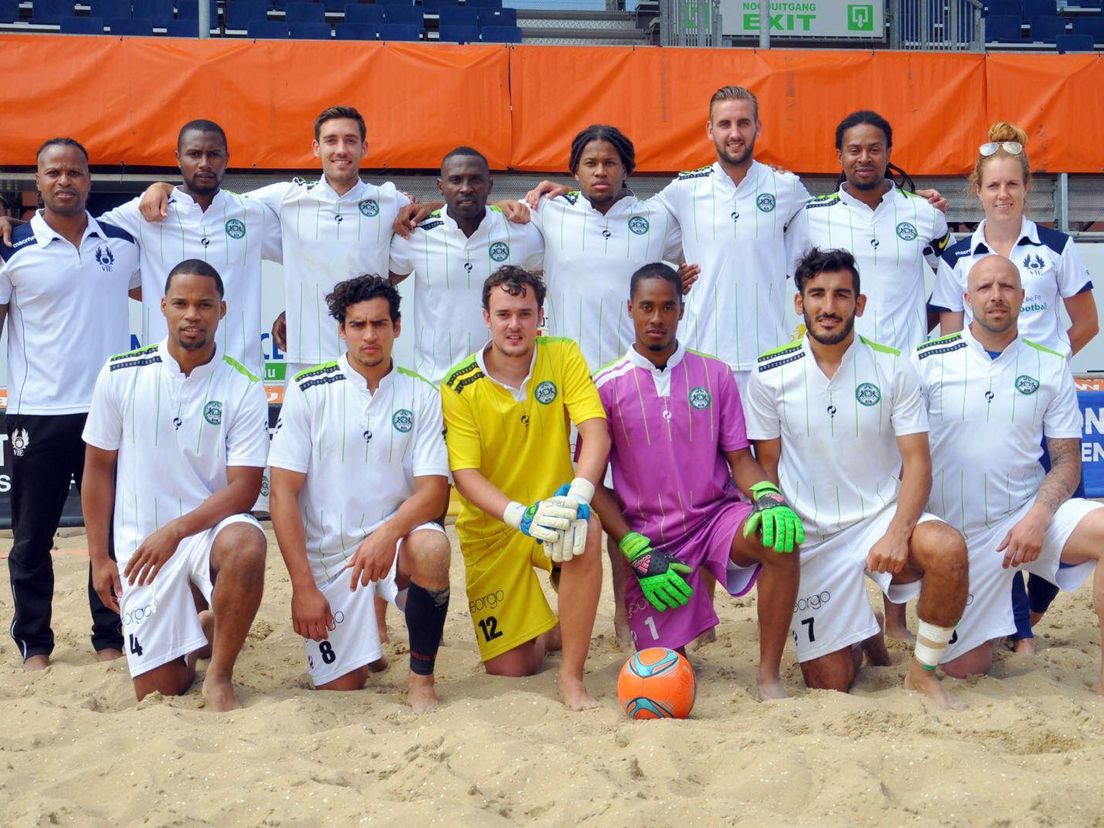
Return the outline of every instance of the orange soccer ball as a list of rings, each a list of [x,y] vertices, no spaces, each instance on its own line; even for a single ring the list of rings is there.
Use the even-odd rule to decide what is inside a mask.
[[[692,710],[696,695],[696,679],[689,661],[682,655],[671,649],[660,647],[654,647],[639,651],[629,658],[621,669],[617,685],[619,701],[629,717],[634,719],[687,718]]]

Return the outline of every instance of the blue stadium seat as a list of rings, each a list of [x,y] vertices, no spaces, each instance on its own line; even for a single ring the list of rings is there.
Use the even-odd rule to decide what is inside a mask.
[[[121,18],[109,19],[107,22],[111,34],[115,36],[153,36],[153,24],[151,19],[147,18],[128,18]]]
[[[502,8],[502,0],[466,0],[466,4],[468,7],[489,8]]]
[[[1062,54],[1073,52],[1094,52],[1094,44],[1092,36],[1079,34],[1065,34],[1059,35],[1056,39],[1056,44],[1058,52]]]
[[[440,9],[448,7],[455,7],[459,6],[459,0],[422,0],[421,6],[423,14],[434,14],[439,13]]]
[[[986,16],[993,15],[1011,15],[1020,16],[1022,9],[1022,5],[1021,0],[989,0],[986,4]]]
[[[370,40],[375,40],[378,32],[378,26],[374,24],[356,23],[339,23],[336,27],[336,34],[337,40],[363,41]]]
[[[1053,16],[1057,14],[1056,0],[1023,0],[1022,16],[1024,20],[1029,20],[1034,17],[1043,16]]]
[[[439,9],[440,23],[441,27],[466,26],[478,27],[478,12],[476,8],[460,7],[447,7]]]
[[[322,0],[322,5],[326,13],[338,13],[343,14],[347,0]]]
[[[417,25],[407,24],[384,23],[380,27],[379,35],[381,40],[388,41],[417,41],[421,39],[421,27]]]
[[[518,44],[522,43],[522,33],[520,28],[516,26],[488,26],[482,28],[481,33],[483,43],[497,43]]]
[[[248,27],[248,37],[255,39],[288,39],[289,35],[288,26],[285,21],[269,20],[257,21]]]
[[[378,27],[384,20],[383,10],[379,6],[373,5],[350,4],[345,6],[345,22],[369,25],[373,27]]]
[[[517,10],[513,8],[508,9],[478,9],[478,17],[480,27],[493,26],[517,26]]]
[[[8,24],[16,22],[19,18],[19,11],[18,0],[0,0],[0,23]]]
[[[1096,44],[1104,44],[1104,17],[1076,17],[1072,23],[1072,28],[1073,34],[1087,35],[1091,37]]]
[[[439,40],[443,42],[460,43],[478,43],[480,32],[478,27],[474,25],[447,24],[442,22],[439,32]]]
[[[252,23],[267,20],[267,0],[231,0],[226,7],[226,30],[247,31]]]
[[[301,2],[289,2],[286,11],[286,19],[289,25],[293,23],[314,22],[325,22],[325,11],[323,6],[317,3]]]
[[[990,15],[985,21],[987,42],[1012,43],[1022,42],[1021,18],[1017,15]]]
[[[198,20],[199,0],[177,0],[177,17],[181,19],[193,19]],[[212,29],[218,28],[218,13],[217,0],[207,0],[210,10],[209,15],[209,19]]]
[[[167,21],[165,27],[167,36],[183,38],[198,37],[199,23],[197,19],[182,18],[177,20]]]
[[[102,18],[94,17],[69,17],[60,19],[61,34],[96,35],[100,35],[104,33],[104,22]]]
[[[73,0],[33,0],[32,14],[30,19],[32,23],[51,25],[59,25],[62,18],[74,17],[74,5]]]
[[[91,9],[90,16],[99,17],[105,20],[123,18],[127,18],[131,16],[131,5],[130,0],[91,0],[90,5]]]
[[[421,10],[413,7],[397,6],[385,6],[383,10],[385,22],[389,24],[410,25],[415,25],[420,31],[423,27],[423,16]]]
[[[1066,19],[1056,15],[1033,16],[1030,21],[1030,39],[1034,42],[1054,43],[1058,36],[1066,33]]]
[[[148,18],[152,20],[154,27],[163,27],[174,18],[173,5],[172,0],[133,0],[133,17]]]
[[[289,31],[291,39],[302,40],[332,40],[332,31],[329,23],[307,22],[293,22],[289,24]]]
[[[376,0],[376,5],[386,6],[390,7],[399,6],[413,7],[413,0]]]

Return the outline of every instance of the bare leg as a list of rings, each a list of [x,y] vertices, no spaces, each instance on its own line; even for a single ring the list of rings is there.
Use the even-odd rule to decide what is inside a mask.
[[[316,690],[335,691],[354,691],[362,689],[366,684],[369,675],[372,671],[369,665],[364,665],[324,684],[316,686]]]
[[[259,606],[263,591],[266,545],[265,537],[256,527],[242,523],[226,527],[216,536],[211,553],[211,568],[215,586],[212,603],[215,620],[211,660],[204,679],[202,692],[212,710],[220,713],[239,707],[232,683],[234,665]]]
[[[24,660],[23,665],[23,670],[27,672],[33,672],[45,670],[50,664],[50,659],[48,655],[44,654],[38,654],[31,656]]]
[[[950,661],[943,663],[941,667],[947,675],[956,678],[964,678],[975,675],[985,675],[991,670],[993,661],[993,642],[987,642],[975,648]]]
[[[825,689],[845,693],[849,692],[857,675],[862,656],[862,651],[860,645],[853,645],[800,664],[802,673],[806,686],[812,689]]]
[[[523,677],[536,674],[539,670],[545,655],[545,634],[515,647],[506,652],[487,660],[484,664],[485,671],[490,675],[506,677]]]
[[[413,659],[417,634],[425,630],[435,640],[432,653],[421,654],[426,658],[435,660],[448,601],[450,544],[445,534],[432,530],[419,530],[408,535],[401,547],[398,564],[399,585],[416,584],[432,596],[441,596],[441,606],[435,606],[432,611],[441,613],[431,618],[408,615],[408,625],[417,625],[411,636],[411,650]],[[407,702],[417,713],[425,712],[438,704],[433,673],[418,673],[411,669],[408,675]]]
[[[1098,693],[1104,695],[1104,510],[1097,509],[1083,517],[1068,540],[1062,552],[1061,562],[1074,565],[1092,561],[1096,562],[1093,578],[1093,599],[1100,632],[1101,659],[1097,682],[1093,689]]]
[[[863,641],[860,646],[862,654],[866,657],[867,663],[873,666],[890,666],[892,662],[885,644],[885,618],[875,610],[875,617],[877,618],[880,629],[878,633]],[[895,607],[904,605],[891,605]]]
[[[389,632],[387,626],[387,614],[388,602],[377,595],[374,599],[374,606],[380,642],[382,644],[389,643]]]
[[[138,702],[151,693],[156,692],[166,696],[184,694],[191,686],[195,677],[194,659],[191,660],[181,657],[140,675],[133,680],[136,697]]]
[[[883,595],[883,605],[885,613],[884,635],[890,638],[908,642],[915,642],[915,635],[907,628],[907,604],[894,604],[887,597]]]
[[[583,677],[601,586],[602,569],[600,560],[602,531],[598,518],[590,517],[584,554],[564,563],[561,572],[558,608],[562,641],[562,659],[560,671],[560,691],[566,705],[575,711],[597,707],[598,703],[591,697],[584,686]]]
[[[615,635],[620,646],[627,651],[634,651],[635,647],[627,619],[627,609],[625,605],[625,587],[626,569],[622,552],[612,538],[607,536],[607,553],[610,561],[614,606],[614,625]]]

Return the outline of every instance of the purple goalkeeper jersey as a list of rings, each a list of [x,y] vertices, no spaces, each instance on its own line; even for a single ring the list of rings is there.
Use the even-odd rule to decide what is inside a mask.
[[[630,347],[626,355],[601,369],[594,379],[607,415],[612,446],[610,459],[615,497],[630,528],[660,545],[673,544],[702,525],[721,504],[739,499],[724,453],[749,447],[738,387],[727,365],[719,359],[686,349],[680,344],[662,371]]]

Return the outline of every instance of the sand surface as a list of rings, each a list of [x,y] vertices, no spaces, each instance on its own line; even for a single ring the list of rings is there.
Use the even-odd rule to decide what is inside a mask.
[[[789,649],[783,662],[790,701],[760,705],[752,691],[757,646],[753,600],[718,600],[718,641],[693,655],[699,682],[698,703],[689,721],[631,722],[619,714],[614,683],[625,656],[613,643],[608,577],[588,665],[588,685],[604,707],[583,714],[568,712],[556,699],[554,657],[542,674],[526,680],[491,679],[481,669],[463,594],[462,564],[453,557],[454,593],[437,670],[441,706],[418,717],[405,706],[405,626],[392,612],[392,666],[361,693],[331,694],[310,691],[302,648],[290,625],[290,587],[271,532],[266,596],[236,669],[243,709],[221,716],[205,710],[197,687],[183,697],[134,700],[125,664],[96,664],[89,646],[83,536],[58,539],[54,664],[44,673],[26,674],[7,634],[0,645],[0,821],[4,826],[123,824],[175,825],[458,824],[626,825],[1104,825],[1104,699],[1092,693],[1098,656],[1098,635],[1088,587],[1060,598],[1040,630],[1040,653],[1033,660],[1000,653],[993,677],[951,684],[971,708],[962,714],[940,711],[901,687],[910,650],[891,642],[894,667],[865,670],[853,695],[806,691]],[[1,591],[0,617],[11,619],[11,593]]]

